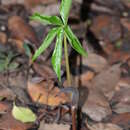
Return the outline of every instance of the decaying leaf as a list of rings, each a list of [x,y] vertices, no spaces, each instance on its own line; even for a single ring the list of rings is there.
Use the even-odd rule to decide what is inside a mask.
[[[42,81],[42,82],[36,84],[28,81],[28,92],[31,98],[34,102],[36,102],[47,105],[52,106],[57,106],[61,104],[66,103],[69,101],[69,97],[67,95],[63,94],[61,94],[57,96],[57,95],[60,91],[60,89],[56,87],[53,86],[55,85],[51,82],[52,83],[47,83],[46,81]]]
[[[109,124],[98,123],[96,124],[95,124],[91,126],[88,125],[90,130],[124,130],[122,128],[114,124],[108,123]]]
[[[8,26],[9,30],[11,33],[11,40],[12,38],[15,42],[16,47],[21,51],[23,52],[24,49],[23,48],[24,41],[27,41],[34,44],[36,46],[38,44],[38,40],[34,31],[33,28],[20,17],[18,16],[13,16],[9,18],[8,22]]]
[[[36,120],[36,116],[31,110],[31,109],[23,107],[19,107],[14,104],[13,107],[12,114],[14,118],[18,120],[24,122],[22,123],[35,122]]]
[[[0,119],[0,129],[5,130],[26,130],[32,127],[32,124],[25,124],[21,122],[16,120],[12,117],[11,113],[6,113],[8,114],[4,114]]]
[[[3,102],[0,102],[0,114],[4,113],[8,111],[10,107],[7,103]]]
[[[5,98],[9,100],[14,100],[15,99],[15,95],[14,94],[10,89],[6,88],[7,89],[1,88],[0,89],[0,96],[1,100],[3,98]]]

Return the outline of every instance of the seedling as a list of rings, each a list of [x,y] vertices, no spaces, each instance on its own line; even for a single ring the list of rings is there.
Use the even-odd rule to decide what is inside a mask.
[[[18,63],[13,60],[17,55],[18,54],[14,54],[10,51],[9,50],[8,54],[5,52],[0,52],[0,72],[5,73],[3,72],[11,71],[15,70],[19,65]]]
[[[55,27],[51,29],[40,47],[38,48],[32,58],[32,61],[35,61],[39,55],[45,51],[47,49],[54,39],[56,36],[56,43],[52,56],[52,64],[53,68],[56,73],[56,74],[58,78],[60,82],[61,80],[61,68],[62,50],[62,45],[64,40],[64,47],[65,57],[66,67],[67,77],[68,85],[71,86],[70,69],[69,65],[68,52],[67,41],[68,39],[69,43],[73,49],[74,49],[80,54],[84,56],[87,56],[87,52],[85,51],[81,45],[80,41],[78,39],[72,31],[68,24],[68,18],[70,9],[72,4],[72,0],[63,0],[61,1],[60,10],[60,17],[56,16],[52,16],[42,15],[38,13],[36,13],[33,15],[31,17],[32,20],[36,20],[41,22],[41,23],[49,25],[53,25]]]
[[[32,20],[36,20],[41,22],[44,24],[50,25],[54,25],[54,29],[53,27],[49,32],[47,36],[40,47],[36,51],[32,58],[33,63],[34,62],[40,54],[44,52],[49,46],[52,42],[55,37],[56,37],[56,43],[52,56],[52,64],[54,71],[55,71],[58,78],[61,83],[61,68],[62,50],[62,45],[64,40],[64,48],[65,56],[66,68],[67,76],[68,86],[71,86],[70,68],[69,65],[68,53],[67,40],[68,40],[72,48],[74,49],[80,54],[84,56],[87,56],[87,52],[85,51],[81,45],[80,41],[78,39],[72,31],[68,24],[68,18],[70,9],[72,4],[72,0],[63,0],[61,1],[60,10],[60,17],[56,16],[52,16],[42,15],[38,13],[36,13],[32,16],[31,17]],[[75,130],[76,130],[76,121],[75,117],[76,111],[75,113],[76,108],[75,105],[70,107],[72,108],[72,129]],[[71,91],[70,92],[71,94]]]

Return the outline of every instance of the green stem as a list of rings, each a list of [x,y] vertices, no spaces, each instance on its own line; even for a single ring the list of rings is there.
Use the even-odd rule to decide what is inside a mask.
[[[64,45],[65,59],[66,67],[67,79],[68,85],[71,86],[71,82],[70,69],[68,55],[68,50],[66,37],[64,34]]]

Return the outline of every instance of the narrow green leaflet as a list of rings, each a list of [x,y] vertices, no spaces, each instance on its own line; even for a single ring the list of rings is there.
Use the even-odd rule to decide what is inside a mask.
[[[63,29],[61,28],[58,33],[57,36],[56,44],[55,47],[52,57],[52,64],[53,68],[55,71],[60,82],[61,80],[61,66],[62,52],[62,47],[63,33]]]
[[[36,49],[36,51],[33,57],[32,56],[32,61],[34,61],[40,54],[44,52],[47,47],[48,49],[48,47],[51,43],[52,41],[55,37],[59,29],[58,28],[54,28],[50,30],[47,36],[42,44],[38,49],[37,51]]]
[[[25,52],[25,54],[29,57],[31,57],[31,50],[28,44],[26,43],[23,44],[23,45]]]
[[[63,24],[61,20],[58,16],[52,16],[42,15],[38,13],[33,14],[30,18],[33,20],[36,20],[41,22],[42,23],[47,24],[58,25],[62,25]]]
[[[87,52],[85,51],[81,45],[80,41],[78,39],[74,34],[69,26],[66,26],[65,29],[65,33],[69,41],[69,42],[74,49],[79,53],[84,56],[87,56]]]
[[[69,12],[72,4],[72,0],[62,0],[60,8],[60,14],[64,24],[66,25],[67,24]]]
[[[18,120],[24,123],[35,122],[36,120],[36,116],[29,108],[19,107],[18,107],[14,104],[12,112],[13,117]]]

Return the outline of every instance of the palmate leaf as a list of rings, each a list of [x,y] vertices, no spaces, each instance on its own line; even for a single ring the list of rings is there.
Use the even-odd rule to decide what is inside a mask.
[[[72,4],[72,0],[62,0],[60,8],[60,14],[64,24],[66,25],[67,24],[69,12]]]
[[[52,57],[52,64],[53,68],[55,71],[60,82],[61,80],[61,66],[62,52],[62,46],[63,34],[63,30],[61,27],[59,31],[57,34],[57,38],[55,47]]]
[[[79,53],[84,56],[87,56],[87,52],[85,51],[81,45],[80,41],[78,39],[72,31],[70,27],[68,26],[66,26],[64,30],[65,30],[65,35],[66,33],[67,39],[68,39],[71,46]]]
[[[18,107],[14,104],[12,112],[13,117],[18,120],[24,123],[35,122],[36,120],[36,115],[30,110],[32,109],[22,107]]]
[[[39,21],[44,24],[48,24],[49,26],[49,24],[56,25],[62,25],[63,24],[61,20],[58,16],[52,16],[42,15],[38,13],[33,14],[30,18],[33,20],[35,20]]]
[[[38,49],[38,51],[37,49],[34,55],[33,54],[32,61],[33,61],[42,53],[46,50],[44,49],[47,49],[49,45],[50,45],[52,41],[55,37],[57,33],[59,30],[59,28],[54,28],[50,30],[47,36],[42,44]]]

